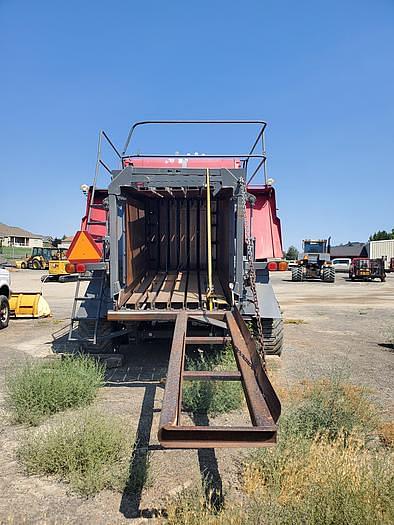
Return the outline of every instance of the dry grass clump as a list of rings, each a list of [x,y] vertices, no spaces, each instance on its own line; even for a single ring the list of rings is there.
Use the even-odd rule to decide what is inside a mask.
[[[43,418],[68,408],[85,406],[91,403],[95,397],[99,387],[103,385],[104,377],[104,367],[91,357],[81,355],[67,357],[63,359],[49,360],[40,360],[28,361],[23,365],[7,372],[6,381],[6,397],[8,407],[15,422],[31,425],[37,425]]]
[[[243,525],[247,523],[245,514],[243,508],[231,506],[218,512],[207,503],[207,499],[202,489],[193,489],[182,491],[173,499],[169,501],[166,511],[166,518],[165,522],[169,525]]]
[[[228,502],[221,511],[215,512],[198,491],[188,491],[169,503],[168,510],[168,523],[194,525],[204,522],[210,525],[220,525],[228,523],[250,525],[327,525],[351,525],[368,524],[391,525],[394,521],[394,458],[389,446],[392,441],[392,425],[381,426],[379,430],[380,439],[388,447],[376,446],[376,441],[371,448],[369,437],[377,428],[377,411],[364,389],[347,384],[339,377],[334,376],[328,379],[304,383],[299,387],[291,405],[281,418],[279,439],[276,447],[254,451],[246,461],[241,475],[244,489],[243,507],[237,507]]]
[[[386,422],[381,424],[378,428],[378,435],[382,444],[387,447],[392,448],[394,448],[394,422],[390,421],[392,422]]]
[[[90,495],[106,488],[118,490],[123,490],[129,477],[128,468],[129,459],[132,451],[132,444],[129,430],[120,419],[112,416],[105,416],[93,411],[84,411],[64,417],[59,423],[47,428],[40,429],[27,436],[18,451],[18,456],[24,465],[28,474],[52,475],[59,479],[67,482],[77,492],[84,495]]]
[[[216,415],[240,408],[244,399],[243,390],[240,382],[208,381],[185,381],[183,385],[183,398],[182,396],[183,409],[188,412],[197,413],[203,413],[215,416]],[[218,371],[237,370],[232,348],[228,345],[223,351],[207,355],[201,351],[196,358],[186,358],[186,368],[189,370],[214,370]]]
[[[352,385],[346,382],[336,373],[330,377],[312,382],[308,381],[303,382],[300,387],[296,387],[293,397],[294,401],[282,418],[280,422],[282,434],[289,433],[312,439],[319,433],[324,432],[331,438],[335,438],[341,433],[349,433],[356,429],[367,434],[376,428],[378,422],[377,409],[370,399],[366,389]]]
[[[319,436],[310,441],[294,436],[282,439],[276,449],[262,451],[253,455],[253,459],[246,467],[244,476],[245,490],[251,497],[251,508],[249,514],[252,523],[258,523],[252,516],[263,515],[270,523],[284,525],[298,523],[307,523],[312,525],[339,524],[357,525],[363,523],[392,524],[394,517],[394,495],[393,458],[391,454],[368,450],[365,446],[364,438],[353,434],[339,434],[334,440],[326,434]]]
[[[210,508],[200,491],[193,490],[182,493],[168,504],[167,511],[167,522],[171,525],[197,525],[204,523],[211,525],[292,525],[296,524],[321,525],[351,525],[368,524],[391,525],[394,521],[394,465],[393,456],[378,450],[372,451],[366,448],[364,438],[354,433],[338,435],[334,440],[326,435],[317,437],[311,441],[304,438],[293,436],[281,440],[277,448],[260,450],[252,455],[245,468],[243,479],[246,496],[243,506],[235,506],[231,503],[218,512]]]

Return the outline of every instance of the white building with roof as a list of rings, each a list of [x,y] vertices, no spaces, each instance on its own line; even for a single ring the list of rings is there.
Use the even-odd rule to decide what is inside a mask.
[[[0,245],[7,247],[43,247],[43,243],[44,237],[21,228],[7,225],[3,223],[0,223]]]

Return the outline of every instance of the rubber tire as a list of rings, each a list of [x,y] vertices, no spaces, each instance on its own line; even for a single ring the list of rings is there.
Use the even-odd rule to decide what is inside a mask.
[[[119,348],[119,342],[117,337],[112,339],[98,340],[96,345],[90,342],[81,342],[80,346],[80,350],[85,353],[96,354],[111,354],[116,352]],[[80,320],[78,326],[78,338],[88,338],[92,337],[94,331],[95,321],[93,320]],[[103,320],[99,323],[97,337],[98,339],[115,331],[116,327],[113,322]]]
[[[324,267],[322,271],[322,278],[324,282],[334,283],[335,281],[335,269],[331,267]]]
[[[303,272],[301,267],[295,267],[297,268],[292,268],[292,281],[297,282],[301,282],[303,279]]]
[[[41,270],[42,268],[40,262],[38,260],[34,259],[32,262],[32,268],[35,270]]]
[[[3,295],[0,295],[0,310],[4,310],[6,312],[2,315],[0,315],[0,329],[2,329],[7,328],[7,327],[9,323],[10,313],[9,302],[7,297]]]
[[[24,262],[22,262],[21,265],[21,269],[26,269],[27,267],[26,263]]]
[[[267,355],[273,355],[280,356],[282,352],[283,344],[283,336],[284,330],[283,319],[262,318],[264,341],[264,350]]]

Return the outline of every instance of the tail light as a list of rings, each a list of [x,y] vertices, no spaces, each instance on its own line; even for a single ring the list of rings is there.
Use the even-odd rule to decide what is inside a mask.
[[[68,263],[65,265],[65,269],[67,273],[85,273],[86,271],[86,265],[82,263],[78,263],[74,264],[72,263]]]
[[[277,262],[273,261],[272,261],[268,263],[267,267],[269,271],[276,271],[278,270],[278,266]]]
[[[75,265],[71,263],[67,263],[65,266],[65,271],[68,273],[75,273],[76,269],[75,271]]]
[[[280,261],[278,265],[279,267],[279,271],[286,271],[288,268],[288,263],[285,261]]]

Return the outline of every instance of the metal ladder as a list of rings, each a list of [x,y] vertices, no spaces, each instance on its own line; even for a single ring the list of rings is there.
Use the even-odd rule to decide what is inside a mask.
[[[68,341],[76,341],[88,343],[95,345],[97,344],[97,333],[101,317],[100,316],[104,292],[104,288],[106,277],[106,270],[96,270],[89,276],[78,276],[72,310]],[[104,204],[95,202],[95,197],[98,177],[101,165],[112,176],[111,170],[102,159],[102,139],[105,139],[120,160],[123,159],[117,149],[104,131],[100,129],[99,136],[95,171],[87,214],[86,223],[86,231],[91,233],[91,226],[96,225],[104,225],[108,222],[91,219],[92,209],[104,209]],[[91,337],[82,338],[74,336],[75,323],[83,320],[94,321],[94,329]],[[80,296],[80,285],[82,281],[94,281],[95,279],[100,281],[99,293],[92,296],[88,295],[89,286],[84,296]],[[90,317],[89,314],[85,316],[78,316],[79,303],[97,302],[96,315]],[[96,243],[100,243],[104,246],[104,237],[94,235]]]
[[[91,343],[94,345],[97,344],[97,334],[99,323],[101,318],[100,316],[103,298],[104,286],[106,278],[106,270],[96,270],[92,275],[83,277],[79,276],[78,279],[74,298],[69,332],[68,341],[75,341]],[[81,320],[94,321],[94,328],[92,336],[84,338],[82,337],[76,337],[73,333],[75,329],[75,323],[81,321]],[[95,296],[88,295],[89,285],[84,296],[80,296],[80,288],[81,282],[86,281],[90,282],[95,281],[99,281],[99,293],[94,295]],[[94,302],[98,303],[96,310],[96,315],[90,316],[88,311],[86,316],[78,315],[78,309],[81,305],[82,302]]]

